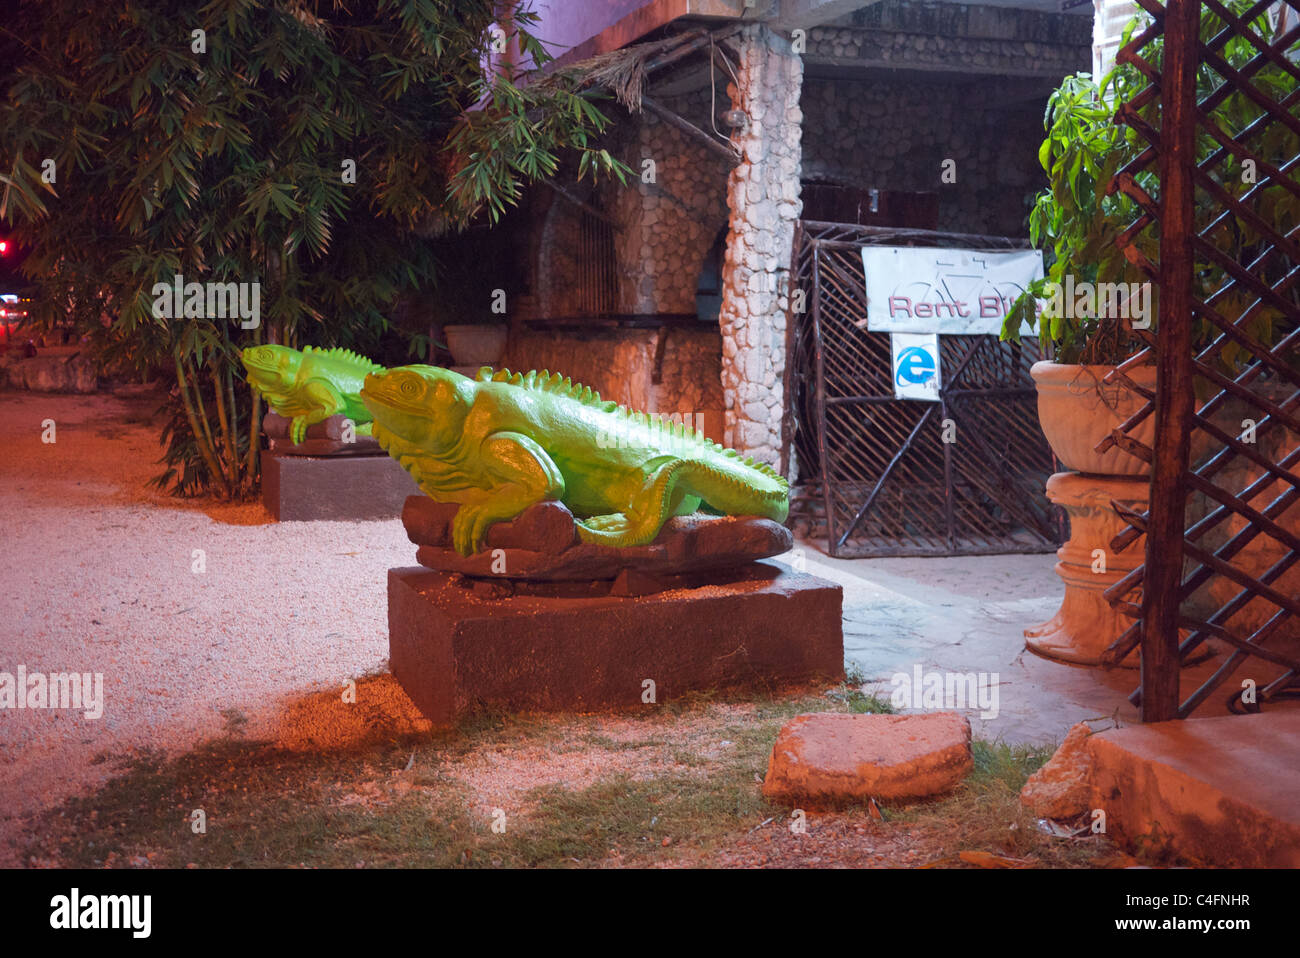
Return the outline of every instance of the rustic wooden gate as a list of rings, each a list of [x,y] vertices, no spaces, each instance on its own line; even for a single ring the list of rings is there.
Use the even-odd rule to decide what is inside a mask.
[[[1156,331],[1134,331],[1146,346],[1115,377],[1134,365],[1156,363],[1158,380],[1153,394],[1126,383],[1148,401],[1099,448],[1116,444],[1152,464],[1150,508],[1139,515],[1119,510],[1130,525],[1111,545],[1130,549],[1145,535],[1145,563],[1110,589],[1109,599],[1136,619],[1107,655],[1113,663],[1140,645],[1142,683],[1133,695],[1146,722],[1185,717],[1244,665],[1226,700],[1236,712],[1300,691],[1300,655],[1294,650],[1300,611],[1300,538],[1296,533],[1300,504],[1300,378],[1296,346],[1300,336],[1300,69],[1295,61],[1300,35],[1294,0],[1279,28],[1275,1],[1138,0],[1153,19],[1120,53],[1119,60],[1137,67],[1150,86],[1121,108],[1120,117],[1150,145],[1115,178],[1114,186],[1133,199],[1142,212],[1119,240],[1128,257],[1159,287]],[[1182,700],[1179,667],[1207,641],[1222,642],[1229,653],[1210,679]],[[1222,107],[1234,95],[1258,107],[1248,123],[1231,123]],[[1249,44],[1248,61],[1231,66],[1223,54],[1228,43]],[[1131,436],[1151,416],[1156,435],[1150,447]],[[1137,249],[1142,236],[1159,242],[1154,262]],[[1206,284],[1207,263],[1222,268],[1225,281]],[[1278,203],[1294,211],[1279,228]]]
[[[1037,342],[1003,343],[997,336],[957,335],[940,337],[942,378],[938,402],[899,401],[893,389],[890,334],[866,331],[866,294],[861,252],[863,245],[944,246],[997,252],[1025,247],[1006,238],[803,221],[796,234],[793,262],[785,434],[794,461],[786,466],[795,476],[792,512],[810,525],[812,538],[825,538],[832,556],[951,555],[1050,551],[1059,543],[1063,528],[1056,509],[1045,499],[1044,484],[1055,463],[1038,424],[1035,391],[1028,369],[1039,357]]]

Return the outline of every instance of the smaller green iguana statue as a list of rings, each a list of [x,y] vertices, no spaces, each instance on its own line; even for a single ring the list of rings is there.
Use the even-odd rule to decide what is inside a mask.
[[[465,557],[477,551],[490,525],[517,517],[537,501],[561,500],[576,517],[580,540],[619,548],[650,543],[668,518],[706,508],[718,514],[760,516],[783,522],[789,509],[788,484],[773,470],[660,417],[631,411],[562,376],[544,371],[524,374],[482,367],[474,380],[447,369],[416,364],[367,375],[361,397],[374,415],[373,437],[411,474],[422,491],[437,501],[459,503],[452,530],[454,548]]]
[[[308,427],[336,414],[346,415],[355,423],[357,435],[371,435],[372,415],[359,396],[366,375],[383,371],[383,367],[343,348],[320,349],[308,346],[301,351],[280,345],[262,345],[244,349],[241,356],[250,384],[259,391],[276,413],[292,420],[290,438],[295,445],[303,442]]]

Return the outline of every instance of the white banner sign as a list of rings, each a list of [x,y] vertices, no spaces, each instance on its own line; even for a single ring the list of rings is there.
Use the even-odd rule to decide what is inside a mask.
[[[910,400],[938,401],[940,384],[940,354],[937,334],[919,334],[895,333],[891,335],[892,363],[892,373],[896,400]]]
[[[867,329],[871,332],[965,334],[999,334],[1008,308],[1031,281],[1043,276],[1042,253],[1037,250],[985,253],[959,249],[880,247],[864,246],[862,252],[867,294]]]

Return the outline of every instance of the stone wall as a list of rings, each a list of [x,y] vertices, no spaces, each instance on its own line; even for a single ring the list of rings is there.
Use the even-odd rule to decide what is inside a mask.
[[[562,198],[552,195],[543,203],[539,202],[540,233],[531,288],[533,292],[532,301],[524,314],[512,309],[511,320],[570,317],[578,314],[580,304],[574,279],[580,272],[577,257],[580,246],[580,209]]]
[[[870,189],[937,192],[939,200],[939,230],[1027,237],[1026,219],[1032,195],[1046,184],[1036,156],[1044,135],[1042,121],[1046,97],[1022,98],[1015,81],[995,77],[952,80],[941,77],[897,79],[885,77],[869,80],[805,79],[803,97],[803,176]],[[943,162],[952,158],[955,182],[942,182]]]
[[[637,410],[679,416],[717,441],[721,441],[723,400],[718,372],[721,362],[722,342],[717,327],[707,326],[701,329],[600,329],[577,333],[569,331],[521,331],[512,335],[501,365],[514,370],[545,369],[557,371],[600,392],[603,397]],[[667,336],[659,385],[652,382],[655,352],[659,336]]]
[[[1061,15],[1013,8],[939,2],[909,2],[905,0],[885,0],[808,32],[806,57],[807,63],[832,62],[839,66],[884,66],[908,70],[978,72],[1008,76],[1060,77],[1091,68],[1092,17],[1077,15]]]
[[[613,222],[616,292],[613,312],[628,314],[695,314],[696,288],[711,247],[727,223],[725,188],[728,166],[725,159],[647,110],[635,115],[608,104],[604,107],[617,124],[602,145],[633,170],[626,185],[607,177],[594,187],[567,179],[565,190],[604,212]],[[536,315],[545,318],[577,316],[579,302],[573,280],[577,275],[581,210],[563,197],[554,196],[539,215],[540,232],[534,288],[537,292]],[[708,89],[662,99],[664,105],[704,130],[711,124]],[[642,176],[646,159],[654,162],[653,181],[645,182]]]
[[[938,192],[940,230],[1024,236],[1031,197],[1046,183],[1036,156],[1044,135],[1043,115],[1048,95],[1066,75],[1089,69],[1092,19],[1007,8],[886,0],[809,32],[805,62],[811,74],[804,81],[803,165],[805,177],[871,189]],[[955,161],[955,183],[941,179],[945,159]]]
[[[722,371],[728,444],[774,466],[780,460],[788,275],[794,227],[800,213],[800,155],[802,59],[792,53],[790,40],[761,25],[750,25],[739,35],[740,59],[737,83],[729,89],[734,108],[743,112],[749,120],[733,137],[743,157],[728,179],[727,196],[730,215],[720,323],[724,358]]]
[[[619,238],[615,249],[624,280],[620,285],[620,311],[628,313],[696,313],[696,286],[708,252],[728,220],[725,200],[726,160],[647,110],[628,120],[635,128],[634,146],[622,157],[634,171],[635,178],[627,188],[621,188],[617,199]],[[708,90],[691,95],[664,100],[664,105],[701,128],[709,128]],[[654,182],[642,182],[643,163],[648,159],[654,163]]]

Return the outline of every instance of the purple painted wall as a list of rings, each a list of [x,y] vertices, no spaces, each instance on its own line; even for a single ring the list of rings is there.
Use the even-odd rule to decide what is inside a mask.
[[[561,56],[570,48],[594,36],[641,7],[650,5],[653,0],[532,0],[532,5],[542,18],[535,29],[536,34],[550,45],[553,56]]]

